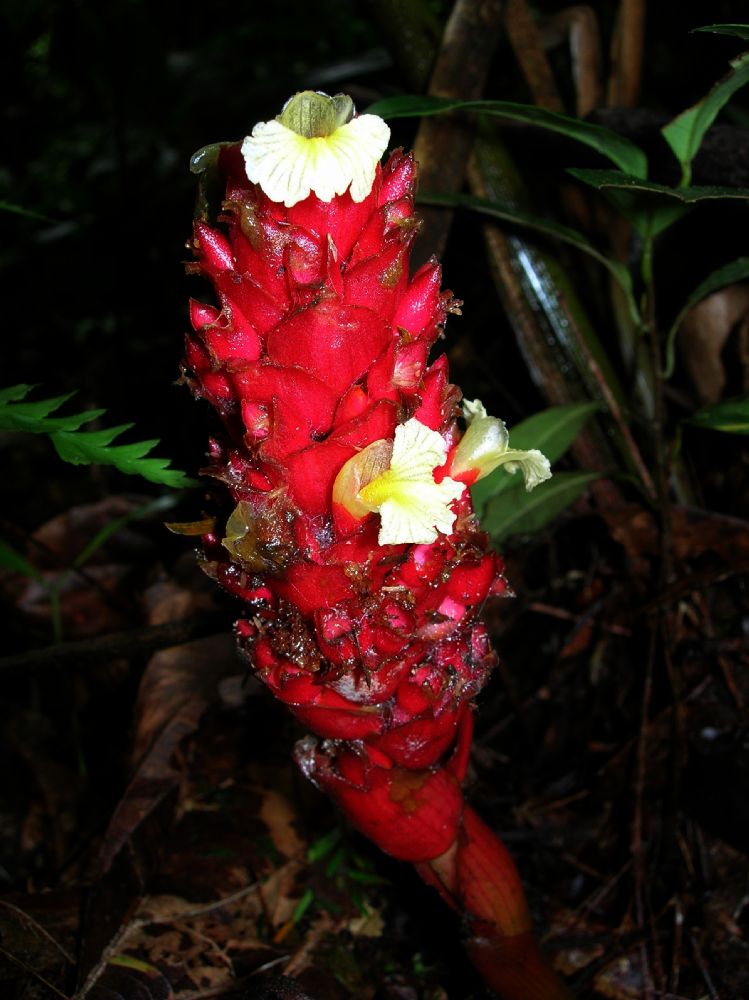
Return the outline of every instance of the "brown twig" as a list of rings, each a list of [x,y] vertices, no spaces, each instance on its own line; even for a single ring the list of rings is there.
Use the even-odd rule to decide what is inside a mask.
[[[428,89],[429,95],[469,99],[481,98],[502,21],[502,3],[498,0],[457,0],[447,23]],[[473,141],[473,128],[465,114],[422,119],[414,145],[414,153],[420,165],[420,186],[432,192],[449,193],[460,189],[465,175],[466,165]],[[423,229],[413,258],[416,266],[432,255],[442,256],[452,221],[452,212],[435,207],[422,209]]]
[[[526,0],[507,0],[505,19],[505,27],[514,52],[530,90],[535,103],[552,111],[563,112],[564,106],[553,76],[552,69],[545,52],[545,45],[542,31],[532,16]]]
[[[566,8],[541,23],[543,45],[548,49],[567,42],[570,50],[576,94],[576,115],[583,118],[602,103],[602,85],[601,81],[602,63],[600,36],[597,14],[593,7],[585,4],[577,4]]]
[[[709,993],[711,1000],[720,1000],[720,996],[715,987],[701,952],[699,945],[695,936],[690,932],[689,937],[695,961],[699,969]]]
[[[229,627],[233,618],[221,611],[157,625],[152,625],[85,639],[66,641],[39,649],[0,658],[0,672],[90,665],[113,659],[147,655],[157,650],[180,644],[224,631]]]
[[[631,107],[636,106],[640,89],[646,4],[646,0],[621,0],[610,51],[611,67],[607,91],[607,105],[617,107]]]

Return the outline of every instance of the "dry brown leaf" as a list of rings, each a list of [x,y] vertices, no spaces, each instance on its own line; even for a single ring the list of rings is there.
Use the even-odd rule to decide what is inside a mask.
[[[686,316],[679,330],[679,346],[683,362],[694,386],[701,404],[706,405],[717,402],[722,398],[727,380],[727,375],[723,353],[731,334],[736,330],[740,341],[739,352],[743,366],[742,382],[745,390],[749,382],[749,286],[736,284],[721,289],[695,305]]]
[[[298,818],[291,802],[277,790],[267,788],[262,790],[262,804],[260,810],[260,817],[267,826],[275,847],[287,859],[298,857],[303,853],[306,847],[306,842],[300,837],[295,828],[294,823]]]

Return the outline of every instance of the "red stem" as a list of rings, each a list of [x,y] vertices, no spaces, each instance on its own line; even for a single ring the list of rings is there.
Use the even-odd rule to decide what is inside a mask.
[[[464,806],[458,838],[446,853],[431,861],[415,864],[416,869],[425,882],[437,889],[448,904],[464,916],[468,930],[465,946],[471,960],[487,984],[503,1000],[569,1000],[571,994],[555,975],[542,956],[533,934],[531,919],[518,871],[504,845],[470,807]]]

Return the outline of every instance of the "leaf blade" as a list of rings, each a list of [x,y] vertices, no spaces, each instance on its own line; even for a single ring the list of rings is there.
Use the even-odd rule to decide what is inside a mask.
[[[699,149],[706,133],[723,107],[735,93],[749,82],[749,52],[744,52],[730,63],[731,68],[726,76],[716,83],[704,98],[680,114],[660,130],[663,136],[682,167],[682,186],[686,188],[691,178],[691,164]]]
[[[599,190],[609,188],[640,192],[645,196],[651,196],[655,198],[670,199],[687,204],[695,204],[705,200],[728,199],[749,200],[749,188],[735,188],[712,185],[696,185],[679,188],[672,188],[656,182],[642,179],[634,175],[610,170],[567,168],[566,172],[577,179]]]
[[[749,40],[749,25],[745,24],[735,24],[728,23],[724,24],[717,24],[702,26],[692,29],[692,33],[711,33],[734,36],[745,40]]]
[[[378,101],[367,109],[367,113],[375,114],[385,118],[416,117],[429,116],[456,110],[474,110],[491,116],[540,127],[575,140],[592,148],[616,164],[621,170],[643,177],[647,177],[647,159],[645,153],[631,141],[604,127],[531,105],[505,101],[477,100],[463,100],[426,96],[403,95]]]
[[[421,203],[435,205],[449,205],[455,207],[464,207],[506,222],[531,229],[559,240],[578,249],[592,257],[605,267],[617,281],[625,295],[631,317],[639,325],[641,321],[633,295],[631,277],[625,265],[620,262],[608,257],[591,244],[583,234],[566,226],[549,221],[495,201],[459,193],[442,193],[426,192],[419,195],[417,200]]]
[[[595,402],[568,404],[549,408],[527,418],[511,429],[510,438],[513,448],[525,450],[537,447],[553,463],[561,457],[573,442],[586,422],[601,406]],[[474,508],[480,517],[492,498],[518,485],[517,474],[508,473],[505,467],[500,466],[483,479],[477,481],[470,489]]]
[[[749,434],[749,396],[739,399],[722,401],[698,412],[685,420],[686,423],[725,433],[738,434]]]
[[[595,480],[601,478],[600,473],[575,471],[558,473],[529,493],[518,487],[503,492],[488,504],[482,527],[489,532],[495,544],[499,544],[513,535],[537,533],[582,495],[586,488]]]

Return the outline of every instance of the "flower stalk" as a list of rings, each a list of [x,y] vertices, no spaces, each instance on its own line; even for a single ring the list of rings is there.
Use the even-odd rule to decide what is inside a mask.
[[[508,593],[502,562],[475,520],[468,487],[500,464],[523,475],[528,489],[551,474],[541,453],[512,450],[503,422],[488,416],[478,400],[460,407],[460,391],[450,383],[444,354],[429,362],[429,351],[457,306],[450,292],[440,290],[440,266],[433,258],[410,276],[409,259],[418,224],[412,207],[416,170],[413,158],[398,149],[380,166],[389,131],[375,115],[356,116],[350,98],[305,92],[292,98],[276,120],[257,125],[243,144],[220,146],[213,156],[225,196],[217,221],[197,219],[192,244],[195,270],[211,282],[215,302],[192,301],[184,374],[194,393],[214,405],[223,423],[223,435],[211,442],[209,474],[222,483],[232,500],[221,529],[203,537],[204,568],[247,609],[236,625],[237,644],[258,677],[311,733],[296,745],[296,760],[305,775],[333,798],[353,824],[390,855],[411,863],[464,919],[467,951],[488,984],[505,1000],[550,1000],[567,995],[538,953],[519,877],[503,845],[463,800],[462,787],[471,746],[473,702],[497,662],[479,613],[487,598]]]

